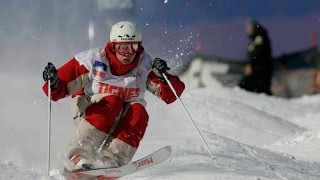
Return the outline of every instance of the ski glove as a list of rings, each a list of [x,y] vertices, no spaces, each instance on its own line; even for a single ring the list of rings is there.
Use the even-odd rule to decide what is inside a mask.
[[[56,68],[51,62],[48,62],[48,65],[46,66],[44,71],[43,72],[43,78],[45,82],[46,80],[46,82],[50,80],[50,85],[52,89],[55,89],[58,85],[58,76]]]
[[[163,74],[167,74],[167,70],[171,70],[170,69],[167,65],[166,61],[160,58],[155,58],[152,63],[153,72],[162,80],[165,80],[163,76]]]

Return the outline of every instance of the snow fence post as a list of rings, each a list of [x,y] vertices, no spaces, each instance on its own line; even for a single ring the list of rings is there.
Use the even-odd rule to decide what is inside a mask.
[[[216,165],[218,165],[218,163],[215,158],[216,158],[211,151],[208,145],[199,129],[196,124],[191,115],[187,109],[182,101],[177,94],[175,90],[165,73],[162,73],[162,74],[172,91],[176,97],[183,107],[185,111],[189,117],[189,118],[191,121],[193,125],[197,131],[203,142],[208,151]]]

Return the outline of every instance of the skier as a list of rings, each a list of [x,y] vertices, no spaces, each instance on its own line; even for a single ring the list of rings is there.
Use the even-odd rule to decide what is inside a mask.
[[[70,171],[82,169],[109,168],[123,166],[131,161],[144,135],[148,122],[149,116],[145,109],[146,103],[144,99],[146,89],[160,98],[168,104],[174,102],[176,98],[163,76],[163,74],[167,75],[178,95],[181,95],[185,87],[184,83],[177,77],[168,73],[169,68],[164,60],[156,58],[152,61],[150,57],[144,50],[142,43],[142,35],[140,31],[134,23],[128,21],[124,21],[114,24],[110,33],[110,40],[105,47],[96,48],[76,54],[77,55],[57,70],[52,63],[48,63],[43,72],[43,77],[44,81],[50,81],[50,87],[52,88],[51,97],[54,102],[58,100],[72,95],[72,107],[73,117],[76,127],[76,131],[67,148],[66,155],[71,166],[65,167]],[[48,82],[46,82],[43,87],[44,92],[48,95]]]

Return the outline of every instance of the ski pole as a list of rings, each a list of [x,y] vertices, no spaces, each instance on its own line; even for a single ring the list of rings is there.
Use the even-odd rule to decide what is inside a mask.
[[[189,117],[189,118],[191,121],[193,125],[197,131],[203,142],[208,151],[216,165],[218,165],[218,163],[215,158],[215,154],[214,156],[210,149],[208,145],[200,131],[197,126],[191,115],[187,109],[182,101],[177,94],[174,88],[166,75],[164,73],[162,74],[172,91],[176,97],[183,107],[185,111]]]
[[[51,91],[50,80],[48,80],[48,139],[47,160],[47,175],[50,176],[50,159],[51,151],[50,153],[51,147]]]

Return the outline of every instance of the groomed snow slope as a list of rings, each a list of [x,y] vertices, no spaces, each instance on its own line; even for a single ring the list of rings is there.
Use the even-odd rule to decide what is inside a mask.
[[[173,153],[169,160],[159,165],[128,176],[122,179],[241,179],[320,179],[320,156],[318,152],[320,145],[319,141],[320,137],[320,95],[308,96],[297,99],[289,100],[248,93],[238,89],[214,88],[191,90],[187,92],[181,97],[199,127],[214,154],[216,155],[217,165],[210,158],[198,135],[178,101],[168,106],[149,94],[147,96],[150,118],[148,130],[135,157],[135,159],[153,151],[162,146],[169,145],[173,146]],[[1,75],[0,81],[3,85],[10,77],[10,82],[4,86],[0,86],[1,110],[0,116],[2,123],[0,130],[0,179],[24,179],[28,180],[41,179],[64,179],[58,175],[51,177],[45,177],[47,134],[47,101],[41,91],[42,80],[38,77],[31,76]],[[58,157],[63,150],[74,129],[70,115],[69,98],[53,104],[52,145],[52,169],[58,169],[62,167]]]

